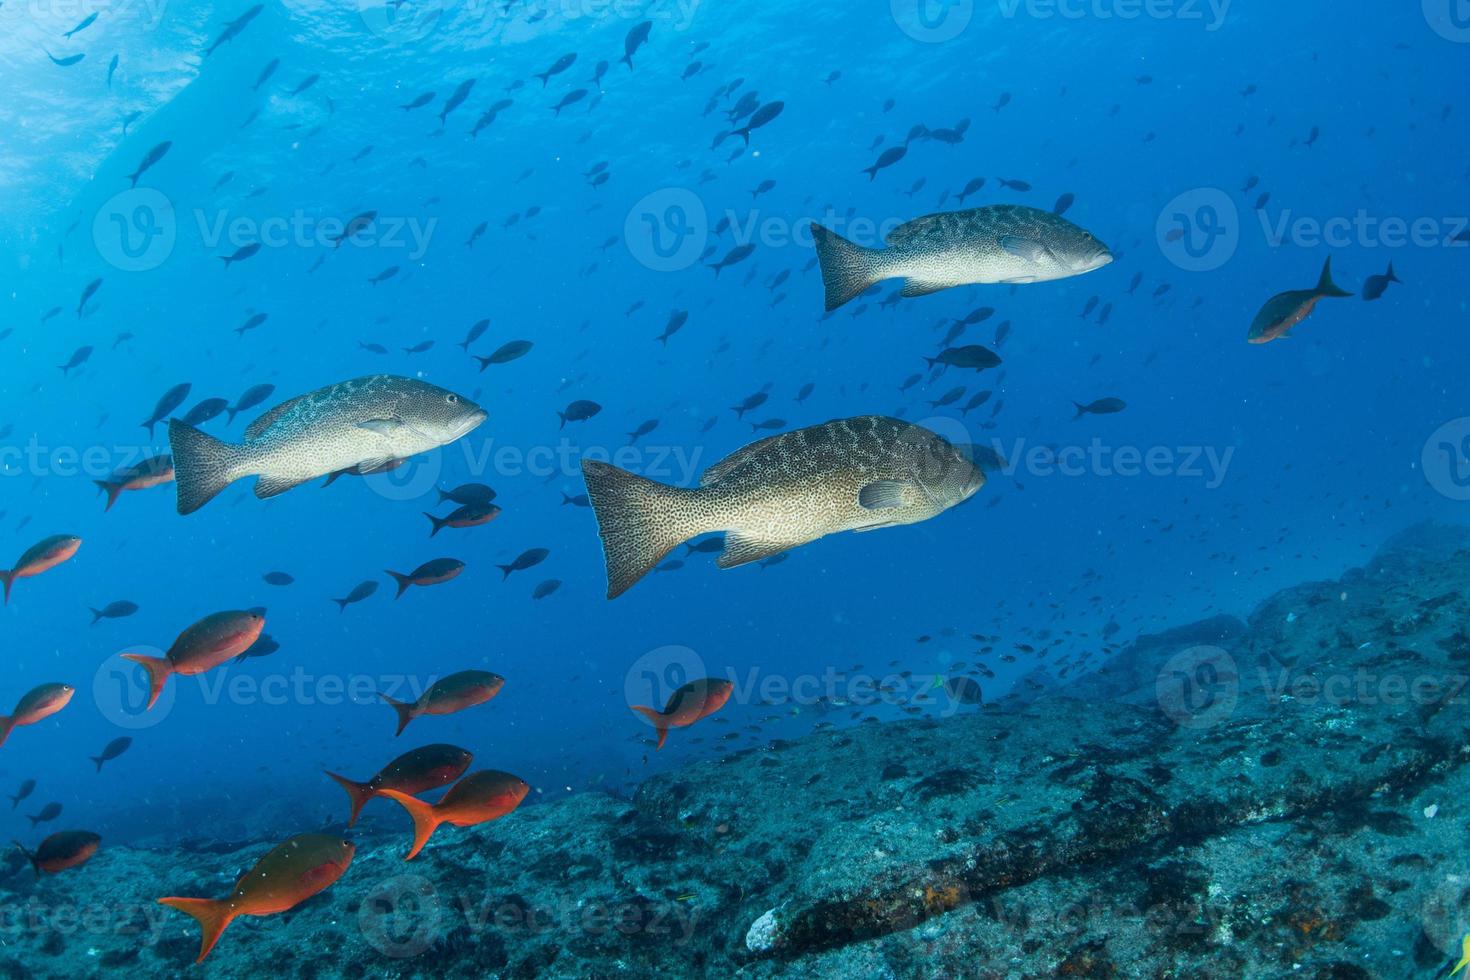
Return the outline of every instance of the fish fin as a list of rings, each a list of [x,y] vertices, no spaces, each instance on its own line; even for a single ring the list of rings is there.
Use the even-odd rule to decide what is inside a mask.
[[[657,742],[656,751],[663,747],[667,737],[668,729],[661,712],[654,708],[643,706],[632,706],[632,710],[643,716],[655,728],[657,735]]]
[[[862,533],[887,527],[894,526],[895,522],[891,521],[883,521],[852,528],[853,533]]]
[[[178,419],[170,419],[168,435],[175,466],[178,514],[191,514],[204,506],[231,483],[248,473],[249,457],[245,447],[223,442]]]
[[[379,693],[379,697],[386,703],[395,709],[398,719],[398,725],[395,737],[401,734],[408,724],[421,713],[416,702],[403,702],[390,697],[385,694]]]
[[[158,899],[159,903],[174,908],[191,916],[198,921],[202,929],[200,953],[195,962],[199,963],[207,956],[236,914],[227,901],[193,898],[165,897]]]
[[[398,590],[395,599],[400,598],[412,583],[411,576],[398,573],[391,570],[385,570],[385,573],[394,579],[398,586]],[[334,600],[342,603],[342,607],[344,611],[347,604],[344,600]]]
[[[96,772],[100,774],[103,764],[105,760],[99,756],[97,757],[88,757],[96,764]]]
[[[38,880],[40,876],[40,867],[35,853],[28,849],[19,840],[12,840],[12,844],[18,849],[31,864]]]
[[[390,437],[403,429],[407,425],[402,418],[392,418],[370,419],[357,423],[357,427],[367,430],[386,437]]]
[[[428,512],[423,512],[423,515],[430,520],[432,527],[430,538],[434,537],[449,521],[443,520]]]
[[[9,597],[14,579],[14,572],[7,570],[0,570],[0,583],[3,583],[3,600],[4,604],[8,604]]]
[[[1394,283],[1403,283],[1396,275],[1392,261],[1390,261],[1386,275],[1387,280]]]
[[[951,287],[952,284],[914,279],[907,279],[900,291],[900,295],[910,298],[933,294]]]
[[[407,810],[413,820],[414,826],[414,837],[412,847],[404,860],[412,860],[422,849],[442,821],[433,805],[400,792],[386,789],[378,793],[397,802]]]
[[[1017,276],[999,280],[999,284],[1007,284],[1011,285],[1018,284],[1028,284],[1036,282],[1036,276]]]
[[[583,459],[582,468],[590,502],[599,524],[599,531],[604,547],[609,600],[625,592],[655,566],[676,546],[712,528],[704,526],[689,503],[700,491],[667,486],[599,461]]]
[[[1353,295],[1339,288],[1333,281],[1331,274],[1331,256],[1325,260],[1323,269],[1316,288],[1316,293],[1321,296],[1328,297],[1347,297]]]
[[[94,608],[89,607],[89,611],[94,615],[91,625],[95,626],[103,617],[102,612]]]
[[[1040,260],[1046,250],[1042,242],[1036,239],[1022,236],[1010,235],[1004,235],[999,238],[999,244],[1003,250],[1012,255],[1035,263]]]
[[[255,484],[254,491],[255,496],[260,499],[269,499],[291,490],[305,482],[304,480],[288,477],[273,477],[265,475],[261,475]]]
[[[861,487],[858,496],[858,502],[864,509],[891,509],[901,505],[903,486],[901,482],[893,480],[879,480]]]
[[[10,716],[0,716],[0,746],[3,746],[14,726],[14,719]]]
[[[109,511],[116,501],[122,490],[121,486],[107,481],[97,480],[93,481],[103,493],[107,493],[107,501],[103,512]]]
[[[851,242],[822,225],[812,222],[811,230],[825,289],[826,310],[830,312],[849,302],[884,277],[881,270],[880,250],[868,249]]]
[[[1076,413],[1073,418],[1073,421],[1079,420],[1088,413],[1088,407],[1074,401],[1073,404],[1076,409]]]
[[[168,678],[173,671],[172,663],[165,657],[153,657],[141,654],[122,654],[123,658],[139,664],[147,670],[150,684],[150,694],[147,709],[151,709],[160,695]]]
[[[764,538],[736,529],[726,532],[724,549],[715,564],[722,569],[735,567],[764,559],[793,547],[801,541]]]
[[[349,829],[354,825],[363,807],[376,793],[368,783],[358,782],[329,771],[324,772],[346,791],[351,803],[351,811],[348,824]]]
[[[307,396],[303,395],[281,403],[266,412],[249,425],[245,432],[246,441],[251,441],[257,439],[283,415],[300,401]]]

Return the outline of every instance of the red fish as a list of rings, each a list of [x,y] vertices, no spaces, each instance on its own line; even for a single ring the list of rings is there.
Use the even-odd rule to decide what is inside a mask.
[[[396,735],[401,734],[409,722],[422,715],[448,715],[488,701],[499,693],[504,683],[504,678],[491,672],[471,670],[448,675],[436,682],[414,702],[402,702],[380,693],[380,697],[398,713],[398,726]]]
[[[61,831],[53,834],[44,839],[33,853],[18,842],[14,842],[32,865],[38,879],[43,872],[53,874],[83,864],[95,854],[100,844],[100,835],[85,831]]]
[[[321,834],[304,834],[292,838],[275,847],[238,880],[230,896],[222,900],[174,897],[159,898],[158,902],[189,914],[199,922],[202,929],[200,954],[195,962],[201,962],[210,952],[229,923],[240,915],[265,916],[286,911],[329,887],[346,871],[356,852],[352,843]]]
[[[438,827],[443,824],[462,827],[472,826],[497,819],[513,811],[528,794],[530,786],[518,777],[500,771],[486,770],[469,775],[453,786],[437,804],[430,804],[395,790],[382,790],[379,794],[399,802],[408,811],[414,822],[414,839],[412,847],[404,860],[412,860],[421,850]]]
[[[473,755],[467,750],[447,744],[434,744],[405,753],[391,762],[366,782],[358,782],[329,771],[325,773],[337,782],[347,793],[351,802],[351,812],[348,827],[354,825],[363,806],[372,798],[389,789],[413,796],[455,781],[463,775],[473,760]]]
[[[36,723],[58,712],[68,704],[75,692],[72,686],[61,683],[49,683],[38,686],[23,696],[9,716],[0,715],[0,745],[4,744],[13,728]]]
[[[1317,285],[1313,289],[1288,291],[1276,295],[1266,302],[1254,319],[1248,333],[1248,343],[1261,344],[1290,337],[1289,331],[1312,313],[1320,299],[1327,297],[1343,298],[1353,295],[1338,287],[1332,280],[1330,256],[1325,262]]]
[[[501,513],[501,507],[492,503],[463,505],[442,519],[426,511],[423,515],[430,520],[432,525],[431,538],[444,528],[465,528],[483,525],[495,519]]]
[[[143,490],[174,482],[174,470],[172,456],[160,455],[146,460],[134,466],[123,467],[115,471],[108,480],[93,481],[107,496],[105,511],[110,510],[122,492]]]
[[[252,646],[260,635],[265,621],[261,612],[252,610],[213,613],[182,632],[164,657],[152,657],[141,654],[122,654],[124,658],[140,664],[149,672],[150,695],[147,707],[151,708],[157,701],[169,676],[173,674],[188,676],[201,674],[243,653]]]
[[[14,580],[36,576],[66,561],[75,555],[82,542],[82,538],[72,535],[57,535],[46,538],[26,551],[18,560],[12,570],[0,570],[0,579],[4,588],[4,602],[8,602]]]
[[[733,682],[724,679],[710,678],[692,681],[678,688],[672,695],[663,711],[643,706],[633,706],[633,710],[643,715],[655,727],[657,734],[657,750],[663,747],[669,729],[687,727],[717,711],[727,702],[733,691]]]

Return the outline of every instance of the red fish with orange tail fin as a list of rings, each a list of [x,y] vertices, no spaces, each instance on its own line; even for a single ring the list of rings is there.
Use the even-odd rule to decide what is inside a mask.
[[[187,676],[201,674],[243,653],[253,645],[260,635],[264,625],[264,617],[260,612],[246,610],[215,613],[194,624],[181,633],[164,657],[153,657],[141,654],[122,654],[124,658],[140,664],[148,671],[150,686],[148,708],[152,708],[160,695],[169,676],[176,674]]]
[[[38,879],[42,873],[53,874],[83,864],[95,854],[100,844],[100,835],[85,831],[62,831],[53,834],[44,839],[33,853],[17,841],[13,842],[31,864]]]
[[[0,715],[0,745],[4,744],[14,727],[34,724],[58,712],[68,704],[75,692],[72,686],[61,683],[48,683],[36,687],[22,697],[10,715]]]
[[[442,715],[451,714],[491,700],[501,691],[505,681],[500,675],[485,671],[469,670],[449,675],[436,682],[414,702],[401,702],[382,693],[378,696],[398,713],[398,727],[395,735],[399,735],[412,720],[423,715]]]
[[[340,785],[347,793],[351,802],[351,811],[348,826],[354,825],[363,806],[384,790],[392,790],[414,796],[458,780],[473,761],[473,753],[449,744],[434,744],[410,751],[396,758],[366,782],[359,782],[329,771],[325,773]]]
[[[304,834],[292,838],[275,847],[238,880],[229,897],[220,900],[176,897],[159,898],[160,903],[187,913],[198,921],[202,929],[200,953],[195,962],[201,962],[210,952],[229,923],[240,915],[265,916],[286,911],[329,887],[344,873],[354,857],[355,847],[352,843],[321,834]]]
[[[414,821],[414,839],[412,847],[404,860],[412,860],[421,850],[438,827],[443,824],[462,827],[472,826],[500,818],[517,808],[531,788],[518,777],[499,771],[485,770],[470,775],[454,785],[437,804],[431,804],[394,790],[381,790],[379,794],[402,804]]]
[[[82,542],[82,538],[72,535],[56,535],[47,538],[28,549],[17,561],[14,568],[0,571],[0,583],[3,583],[4,602],[8,604],[12,586],[15,580],[36,576],[68,560],[75,555]]]
[[[632,706],[632,710],[642,715],[655,727],[657,734],[657,750],[663,747],[669,729],[687,727],[717,711],[727,702],[733,691],[733,683],[727,679],[708,678],[689,682],[677,689],[670,698],[663,711],[644,706]]]

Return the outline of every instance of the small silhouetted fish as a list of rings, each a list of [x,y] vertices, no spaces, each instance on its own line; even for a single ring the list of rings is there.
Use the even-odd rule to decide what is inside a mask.
[[[438,489],[439,503],[452,502],[463,505],[488,504],[496,498],[496,491],[487,485],[475,483],[460,486],[448,491]]]
[[[559,428],[564,428],[567,422],[577,422],[589,420],[601,411],[601,407],[598,403],[587,400],[576,400],[569,404],[565,410],[557,413],[561,423]]]
[[[667,346],[668,339],[686,324],[689,314],[687,310],[675,310],[671,313],[663,333],[655,339]]]
[[[738,264],[748,258],[754,251],[755,247],[754,243],[744,243],[732,249],[717,263],[711,264],[706,267],[713,269],[717,278],[721,269]]]
[[[931,368],[937,364],[981,371],[999,366],[1002,362],[1001,358],[992,351],[981,345],[968,345],[961,347],[944,350],[935,358],[924,357]]]
[[[439,119],[442,127],[448,115],[464,102],[475,83],[476,79],[470,79],[461,83],[454,91],[446,102],[439,115]]]
[[[86,304],[91,297],[96,294],[102,284],[103,280],[99,278],[93,280],[86,285],[81,293],[77,308],[77,316],[81,317]],[[49,315],[42,320],[49,319]]]
[[[144,157],[133,174],[128,175],[131,185],[135,187],[141,175],[159,162],[169,151],[171,147],[171,141],[164,141],[152,148]]]
[[[533,599],[539,600],[549,596],[558,590],[562,583],[559,579],[551,579],[542,582],[537,585],[532,595]]]
[[[549,555],[549,549],[541,548],[533,548],[524,552],[508,565],[497,565],[503,572],[503,581],[508,578],[513,572],[526,570],[543,562]]]
[[[276,387],[271,384],[259,384],[251,387],[242,394],[234,406],[227,409],[227,425],[232,423],[234,418],[240,413],[255,407],[262,403],[274,393]]]
[[[20,801],[30,796],[36,785],[35,779],[27,779],[21,783],[18,792],[15,796],[9,797],[12,801],[12,809],[17,808]]]
[[[228,22],[223,32],[205,51],[206,56],[212,54],[214,50],[238,36],[249,22],[253,20],[263,9],[263,4],[258,4],[248,9],[239,17],[232,21]]]
[[[473,324],[464,340],[456,344],[467,352],[469,346],[475,342],[479,337],[483,335],[489,325],[489,319],[482,319]]]
[[[432,340],[425,340],[411,347],[404,348],[404,352],[409,355],[427,352],[434,346],[435,342]]]
[[[465,566],[463,562],[452,558],[442,558],[427,562],[405,575],[386,569],[387,574],[397,582],[398,588],[396,598],[400,598],[410,586],[426,587],[444,583],[457,577],[463,570]]]
[[[574,52],[563,55],[558,59],[543,73],[533,73],[534,77],[540,78],[543,83],[543,88],[547,86],[550,77],[565,71],[576,61],[578,55]]]
[[[504,364],[518,359],[526,355],[535,346],[532,342],[525,340],[514,340],[503,345],[487,357],[474,357],[481,364],[480,368],[482,372],[489,366],[493,364]]]
[[[262,575],[263,581],[273,586],[288,586],[294,583],[294,577],[285,572],[277,571],[272,571]]]
[[[136,603],[126,600],[118,600],[108,604],[101,609],[90,608],[89,610],[93,615],[92,626],[103,619],[110,619],[125,618],[136,613],[139,608]]]
[[[41,823],[53,820],[61,814],[62,810],[62,805],[57,802],[47,803],[37,814],[26,817],[31,821],[33,828]]]
[[[659,423],[657,419],[651,419],[642,423],[633,431],[628,433],[630,445],[642,436],[650,433],[656,429]]]
[[[242,337],[246,333],[257,328],[269,319],[269,314],[263,313],[257,313],[252,315],[239,327],[235,329],[236,334]]]
[[[1248,331],[1248,343],[1263,344],[1289,336],[1289,331],[1312,313],[1320,299],[1330,297],[1339,298],[1351,296],[1333,282],[1331,272],[1331,256],[1325,260],[1318,284],[1311,289],[1287,291],[1274,296],[1266,302],[1257,314]]]
[[[64,57],[59,59],[52,55],[46,50],[47,57],[56,65],[62,67],[70,67],[82,61],[85,57],[84,53]]]
[[[98,12],[93,12],[87,16],[69,31],[65,32],[62,36],[68,39],[88,27],[96,21],[98,16]]]
[[[625,37],[625,56],[619,61],[628,65],[629,69],[633,70],[633,64],[632,57],[637,51],[648,39],[652,26],[652,21],[644,21],[634,26]]]
[[[93,351],[92,346],[84,346],[77,349],[71,356],[67,363],[58,367],[66,376],[72,368],[79,367],[89,359]]]
[[[388,353],[387,349],[380,344],[363,342],[359,341],[359,348],[365,350],[371,353],[382,355]]]
[[[1366,281],[1362,294],[1364,301],[1372,301],[1381,297],[1391,283],[1402,283],[1396,276],[1392,262],[1390,262],[1386,273],[1382,275],[1372,275]]]
[[[1100,399],[1088,404],[1073,402],[1076,409],[1074,421],[1088,414],[1095,414],[1099,415],[1119,413],[1127,407],[1124,401],[1114,396]]]
[[[583,89],[576,89],[566,94],[559,103],[552,107],[554,114],[559,116],[561,110],[580,101],[585,98],[587,94],[587,90]]]
[[[371,596],[377,591],[379,584],[376,580],[366,580],[354,587],[345,598],[331,600],[339,605],[339,611],[344,611],[347,606],[361,601]]]
[[[870,181],[875,179],[878,171],[894,165],[905,157],[907,150],[902,146],[895,146],[887,149],[881,154],[872,166],[861,171],[870,175]]]
[[[1075,201],[1075,196],[1071,193],[1064,193],[1058,199],[1053,209],[1053,213],[1059,216],[1064,215],[1071,207]]]
[[[183,417],[183,421],[190,425],[197,426],[211,420],[224,413],[228,406],[228,400],[221,398],[209,398],[198,403]]]
[[[305,78],[294,88],[287,94],[291,95],[299,95],[314,86],[320,77],[318,74],[311,74]]]
[[[784,108],[784,102],[776,101],[761,106],[750,118],[744,127],[734,130],[732,135],[741,135],[746,145],[749,145],[751,132],[768,124],[781,114]]]
[[[140,424],[147,429],[151,438],[156,424],[169,416],[189,395],[191,388],[191,384],[186,382],[176,385],[168,390],[158,401],[150,418]]]
[[[132,738],[127,736],[121,736],[112,740],[104,747],[99,755],[90,758],[96,765],[98,774],[102,769],[103,763],[117,758],[125,752],[132,744]]]
[[[272,59],[261,71],[252,87],[252,90],[258,90],[269,78],[273,76],[280,64],[279,59]]]
[[[259,241],[242,246],[230,255],[220,257],[227,269],[233,262],[243,261],[257,254],[261,248]]]
[[[367,281],[374,286],[380,283],[391,279],[396,276],[399,270],[399,266],[389,266],[374,276],[369,278]]]
[[[590,503],[586,494],[569,495],[562,493],[563,498],[562,505],[565,506],[569,505],[579,507],[589,507]]]
[[[399,106],[399,108],[405,111],[410,111],[424,106],[432,101],[436,93],[433,91],[428,91],[418,96],[409,103]]]

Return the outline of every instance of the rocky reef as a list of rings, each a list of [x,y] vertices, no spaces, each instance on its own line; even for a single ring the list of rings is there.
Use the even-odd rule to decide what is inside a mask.
[[[1398,536],[1367,567],[1277,593],[1242,621],[1224,617],[1135,641],[1100,670],[1026,704],[819,732],[649,779],[630,802],[590,792],[525,809],[481,829],[442,829],[418,861],[402,861],[407,835],[361,836],[354,866],[333,888],[282,916],[236,922],[201,967],[193,921],[152,903],[159,894],[222,896],[268,845],[197,847],[188,852],[105,847],[87,866],[38,880],[14,858],[0,873],[0,968],[11,976],[596,977],[1424,977],[1447,974],[1470,920],[1470,530],[1425,525]]]

